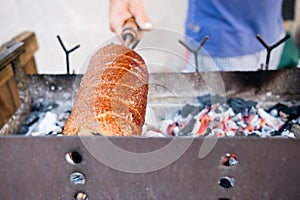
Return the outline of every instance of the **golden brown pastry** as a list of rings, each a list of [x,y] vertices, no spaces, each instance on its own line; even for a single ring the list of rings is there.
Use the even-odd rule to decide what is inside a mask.
[[[82,78],[72,110],[69,118],[65,123],[63,135],[74,135],[87,133],[99,134],[107,136],[121,135],[119,136],[140,135],[145,118],[148,89],[148,74],[146,66],[142,58],[134,51],[122,45],[111,44],[100,49],[91,59],[86,73]]]

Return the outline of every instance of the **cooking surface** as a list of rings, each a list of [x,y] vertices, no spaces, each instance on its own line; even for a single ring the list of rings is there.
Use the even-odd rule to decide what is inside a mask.
[[[139,159],[128,159],[117,154],[112,155],[105,145],[109,144],[105,137],[42,137],[0,136],[0,156],[2,160],[0,181],[5,184],[0,189],[0,199],[71,199],[76,193],[81,191],[86,193],[90,199],[159,199],[163,198],[174,199],[246,199],[299,199],[298,182],[300,177],[299,170],[299,139],[277,138],[223,138],[219,139],[208,154],[199,159],[201,147],[207,139],[203,138],[131,138],[108,138],[112,143],[129,152],[150,152],[168,145],[173,141],[178,142],[169,149],[163,157],[170,158],[176,153],[180,152],[183,156],[178,156],[170,163],[148,173],[137,174],[124,172],[118,168],[120,163],[139,166],[138,170],[143,171],[146,165],[141,164]],[[234,72],[193,74],[150,74],[149,106],[160,108],[173,109],[193,100],[197,97],[212,91],[212,94],[220,94],[224,88],[226,96],[253,99],[263,104],[282,102],[296,103],[300,101],[299,74],[299,69],[271,72],[256,72],[246,73]],[[37,75],[29,76],[30,88],[34,103],[40,102],[45,108],[54,106],[53,102],[57,103],[64,112],[70,109],[82,76],[78,75]],[[220,161],[222,156],[227,153],[233,153],[237,155],[238,161],[237,165],[230,167],[223,166]],[[81,155],[81,162],[76,164],[70,164],[65,158],[66,153],[76,151]],[[85,177],[85,185],[74,185],[70,177],[73,172],[81,172]],[[105,152],[105,157],[117,165],[111,165],[101,158],[101,152]],[[182,85],[188,85],[187,90],[182,90]],[[210,91],[204,80],[210,84]],[[218,75],[224,82],[220,84]],[[188,93],[191,89],[195,93]],[[161,162],[165,160],[157,157]],[[152,166],[153,162],[146,166]],[[179,81],[183,79],[184,83]]]
[[[225,102],[236,97],[257,102],[257,108],[261,107],[266,109],[278,103],[282,103],[288,106],[299,106],[299,71],[297,68],[291,70],[271,71],[249,72],[218,72],[186,74],[150,74],[148,104],[148,111],[154,112],[155,116],[158,120],[165,119],[173,119],[175,114],[187,104],[199,106],[199,98],[206,94],[212,104]],[[19,133],[33,135],[54,135],[61,134],[65,121],[68,117],[77,92],[77,89],[83,75],[36,75],[29,77],[30,90],[33,101],[31,107],[32,113]],[[151,122],[153,115],[148,114],[145,121]],[[217,98],[219,95],[223,99]],[[11,133],[16,135],[16,132]]]

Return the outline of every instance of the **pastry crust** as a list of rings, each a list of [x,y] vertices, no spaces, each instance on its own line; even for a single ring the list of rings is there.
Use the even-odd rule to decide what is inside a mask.
[[[91,59],[86,73],[82,78],[70,116],[65,123],[63,134],[68,135],[86,134],[88,132],[95,134],[99,134],[107,136],[113,136],[117,135],[121,136],[140,135],[145,119],[148,89],[148,75],[147,68],[142,58],[134,51],[122,45],[111,44],[100,49]]]

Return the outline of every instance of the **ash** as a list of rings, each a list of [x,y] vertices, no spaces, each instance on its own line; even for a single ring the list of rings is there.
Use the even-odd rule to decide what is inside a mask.
[[[263,138],[268,137],[282,137],[293,138],[300,137],[300,105],[295,104],[290,106],[280,103],[264,108],[258,105],[258,103],[254,101],[248,101],[241,98],[232,98],[226,101],[223,97],[214,97],[214,99],[219,99],[219,102],[226,102],[211,104],[210,101],[211,97],[207,95],[204,96],[198,97],[199,104],[195,105],[188,104],[179,109],[172,115],[165,118],[158,119],[152,109],[147,109],[146,122],[143,131],[143,135],[147,137],[162,137],[179,136],[202,137],[206,136],[229,137],[259,137]]]
[[[30,116],[28,117],[19,133],[19,134],[23,135],[32,136],[44,136],[48,135],[61,136],[65,121],[67,120],[70,114],[71,110],[71,102],[64,102],[58,101],[50,102],[46,102],[42,99],[40,99],[32,104],[31,109]]]

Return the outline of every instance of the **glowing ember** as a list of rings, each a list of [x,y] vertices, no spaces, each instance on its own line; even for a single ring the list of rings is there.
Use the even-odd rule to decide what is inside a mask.
[[[290,137],[294,138],[299,136],[300,124],[300,106],[293,107],[294,109],[288,109],[288,107],[280,103],[280,109],[277,104],[267,110],[257,107],[257,103],[252,101],[246,101],[240,98],[234,98],[227,101],[227,104],[214,104],[212,105],[206,102],[200,102],[200,106],[186,105],[177,112],[173,117],[173,118],[161,120],[156,126],[156,131],[165,136],[206,136],[229,137],[251,136],[268,137],[275,136]],[[148,136],[146,131],[145,131],[143,135]],[[185,111],[189,109],[189,113]],[[153,128],[153,123],[151,127]]]

